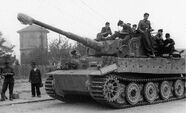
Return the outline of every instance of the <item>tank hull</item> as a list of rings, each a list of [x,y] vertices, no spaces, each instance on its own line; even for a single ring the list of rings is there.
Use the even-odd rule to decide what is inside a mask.
[[[91,68],[82,70],[59,70],[46,74],[53,77],[53,84],[52,82],[54,92],[57,97],[53,97],[60,100],[58,97],[63,98],[62,101],[64,100],[65,96],[71,95],[80,96],[78,95],[90,96],[97,101],[105,104],[115,108],[123,108],[136,106],[146,104],[151,104],[165,102],[185,98],[186,88],[186,82],[185,84],[186,76],[185,59],[183,58],[178,59],[156,58],[119,58],[111,57],[109,58],[95,59],[95,61],[100,61],[97,63],[103,63],[104,66],[102,68],[92,69]],[[169,89],[169,92],[163,91]],[[109,61],[114,61],[115,63]]]

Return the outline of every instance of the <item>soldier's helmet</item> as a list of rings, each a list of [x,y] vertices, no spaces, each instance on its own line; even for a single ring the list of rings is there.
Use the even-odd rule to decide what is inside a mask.
[[[124,22],[121,20],[119,20],[117,24],[117,26],[121,26]]]
[[[80,54],[78,50],[74,49],[70,51],[70,56],[74,58],[76,58],[80,57]]]

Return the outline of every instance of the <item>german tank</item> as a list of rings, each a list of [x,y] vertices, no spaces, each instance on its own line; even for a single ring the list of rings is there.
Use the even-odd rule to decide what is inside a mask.
[[[143,105],[159,103],[164,102],[181,99],[185,98],[186,94],[186,76],[185,57],[169,58],[157,57],[153,58],[145,57],[143,48],[141,43],[140,36],[134,37],[127,41],[123,43],[122,39],[109,40],[101,41],[97,41],[82,37],[72,33],[68,32],[62,30],[46,24],[24,14],[18,14],[18,19],[21,23],[26,24],[35,24],[53,31],[63,35],[71,39],[83,44],[88,47],[87,53],[87,57],[83,59],[79,58],[79,62],[77,68],[62,70],[58,70],[48,73],[47,72],[48,77],[45,84],[46,93],[53,98],[67,102],[72,100],[71,95],[74,97],[85,96],[89,96],[98,102],[110,106],[114,108],[124,108]]]

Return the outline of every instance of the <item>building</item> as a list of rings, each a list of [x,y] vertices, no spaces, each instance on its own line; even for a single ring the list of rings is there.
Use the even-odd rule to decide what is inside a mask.
[[[37,64],[42,65],[48,64],[47,63],[47,58],[48,48],[47,33],[49,33],[49,31],[43,28],[36,25],[31,25],[18,31],[20,39],[20,50],[21,64],[29,64],[33,61],[37,62]]]

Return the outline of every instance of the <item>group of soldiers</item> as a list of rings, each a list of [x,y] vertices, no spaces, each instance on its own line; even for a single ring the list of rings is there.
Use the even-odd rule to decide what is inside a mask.
[[[150,57],[161,56],[165,53],[171,55],[172,55],[173,51],[175,51],[174,44],[175,46],[175,44],[174,40],[170,38],[170,34],[168,33],[165,34],[165,40],[163,40],[163,29],[159,29],[156,35],[157,36],[153,36],[152,37],[151,32],[155,30],[152,29],[150,21],[148,19],[150,14],[146,13],[145,12],[143,20],[140,20],[138,24],[138,27],[136,24],[132,25],[132,28],[130,23],[125,23],[121,20],[118,21],[117,26],[122,27],[122,30],[120,31],[116,31],[113,35],[112,33],[109,22],[106,22],[100,33],[98,33],[96,41],[107,40],[113,40],[117,38],[123,39],[124,41],[122,42],[126,42],[132,37],[140,36],[142,37],[141,41],[144,48],[145,54]]]
[[[9,100],[12,101],[15,97],[14,93],[13,95],[14,83],[14,78],[15,74],[13,69],[10,65],[12,64],[8,61],[5,61],[4,66],[5,67],[1,68],[1,71],[0,75],[1,79],[5,80],[3,81],[2,90],[0,91],[1,93],[1,97],[0,101],[6,101],[4,100],[8,99],[6,95],[5,94],[8,88],[9,90]],[[31,84],[31,91],[32,97],[35,97],[37,93],[38,98],[39,97],[41,97],[40,87],[42,87],[42,80],[40,70],[36,67],[36,63],[34,62],[32,62],[31,67],[32,65],[32,69],[30,71],[29,77],[29,81]]]

